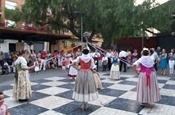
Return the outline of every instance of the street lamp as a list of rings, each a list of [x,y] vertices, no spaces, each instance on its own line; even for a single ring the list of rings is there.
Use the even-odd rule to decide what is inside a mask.
[[[78,12],[79,11],[75,11],[72,13],[79,15],[80,15],[81,19],[81,41],[83,44],[83,19],[84,13]]]

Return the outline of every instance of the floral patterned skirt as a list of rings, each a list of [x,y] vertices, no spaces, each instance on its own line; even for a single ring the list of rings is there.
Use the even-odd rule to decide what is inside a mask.
[[[29,73],[30,72],[26,71],[20,70],[22,71],[18,71],[18,77],[17,75],[18,79],[16,81],[16,79],[14,80],[13,95],[14,99],[18,100],[21,99],[29,99],[32,95],[31,88],[31,84],[29,78]]]

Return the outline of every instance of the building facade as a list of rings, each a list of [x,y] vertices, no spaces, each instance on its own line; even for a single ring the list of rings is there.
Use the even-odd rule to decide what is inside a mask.
[[[32,49],[38,51],[44,50],[52,52],[55,50],[62,51],[60,50],[65,50],[65,51],[73,47],[74,47],[79,44],[79,39],[74,36],[69,30],[63,30],[58,33],[60,34],[68,35],[72,36],[72,39],[66,40],[57,40],[57,41],[53,43],[43,42],[35,43],[31,46],[30,46],[26,43],[22,41],[23,42],[16,40],[8,40],[6,39],[2,44],[0,41],[0,51],[7,52],[11,52],[23,49],[25,50],[28,49],[28,50]],[[25,3],[25,0],[0,0],[0,17],[1,21],[5,22],[5,28],[6,26],[7,28],[9,23],[14,23],[14,22],[9,20],[5,20],[4,13],[5,12],[3,12],[5,8],[9,9],[13,9],[17,8],[21,9],[23,4]],[[102,39],[95,36],[92,41],[94,41],[92,42],[100,47],[103,41]],[[24,29],[21,22],[21,25],[18,24],[18,28]],[[6,23],[7,21],[8,23],[7,25]]]
[[[7,21],[4,16],[4,10],[5,8],[10,9],[21,8],[24,3],[24,0],[0,0],[0,17],[1,23],[3,22],[5,23],[5,27],[7,27],[8,26],[6,22],[7,22]],[[9,39],[3,41],[5,42],[1,43],[0,44],[0,51],[2,51],[6,53],[15,51],[21,49],[29,49],[29,46],[25,43],[19,43],[18,40],[7,40]],[[9,21],[9,22],[14,23],[13,21]]]

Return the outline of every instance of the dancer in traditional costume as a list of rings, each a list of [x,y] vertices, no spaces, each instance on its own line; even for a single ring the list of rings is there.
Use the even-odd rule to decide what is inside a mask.
[[[62,61],[62,72],[66,72],[66,60],[64,58]]]
[[[88,102],[91,101],[96,100],[98,98],[98,94],[95,82],[94,76],[92,70],[93,69],[97,68],[96,67],[94,63],[94,61],[92,57],[90,57],[89,52],[89,50],[87,49],[85,49],[81,52],[83,53],[82,56],[76,57],[78,58],[74,60],[73,65],[75,68],[79,70],[77,76],[76,80],[75,81],[75,85],[73,95],[73,100],[74,98],[77,102],[78,101],[82,102],[82,106],[80,107],[84,110],[87,110],[88,106]],[[76,66],[75,65],[77,64],[80,63],[80,69]]]
[[[14,83],[13,94],[14,99],[21,101],[25,101],[31,97],[32,95],[31,89],[31,85],[29,77],[29,71],[27,70],[34,69],[35,66],[29,67],[27,66],[27,62],[25,58],[26,54],[25,50],[24,52],[23,50],[20,55],[16,61],[15,62],[16,70]]]
[[[76,69],[71,65],[70,64],[68,75],[70,77],[73,79],[75,79],[77,75],[78,72],[77,69]]]
[[[70,57],[70,64],[68,72],[68,76],[72,78],[72,79],[76,79],[74,78],[76,77],[78,72],[76,68],[75,68],[71,65],[73,61],[72,57],[71,59]]]
[[[143,52],[143,56],[135,62],[134,61],[133,68],[139,75],[139,77],[137,87],[137,101],[142,104],[141,105],[145,106],[149,106],[155,102],[159,101],[161,97],[160,95],[157,79],[154,67],[154,62],[150,56],[149,55],[149,50],[146,48],[144,48],[142,54]],[[139,71],[135,68],[138,66],[140,66],[140,71]]]
[[[113,58],[112,59],[112,66],[110,72],[110,77],[112,80],[116,80],[120,79],[120,74],[119,67],[119,63],[118,65],[119,61],[118,55],[119,54],[115,53]]]

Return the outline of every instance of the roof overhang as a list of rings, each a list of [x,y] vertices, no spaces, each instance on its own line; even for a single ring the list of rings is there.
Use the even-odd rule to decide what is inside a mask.
[[[12,28],[0,27],[0,39],[4,39],[19,40],[37,41],[43,41],[50,42],[54,41],[59,40],[71,39],[71,36],[69,35],[59,34],[55,34],[46,32],[32,31],[19,29],[15,28],[16,29]]]

